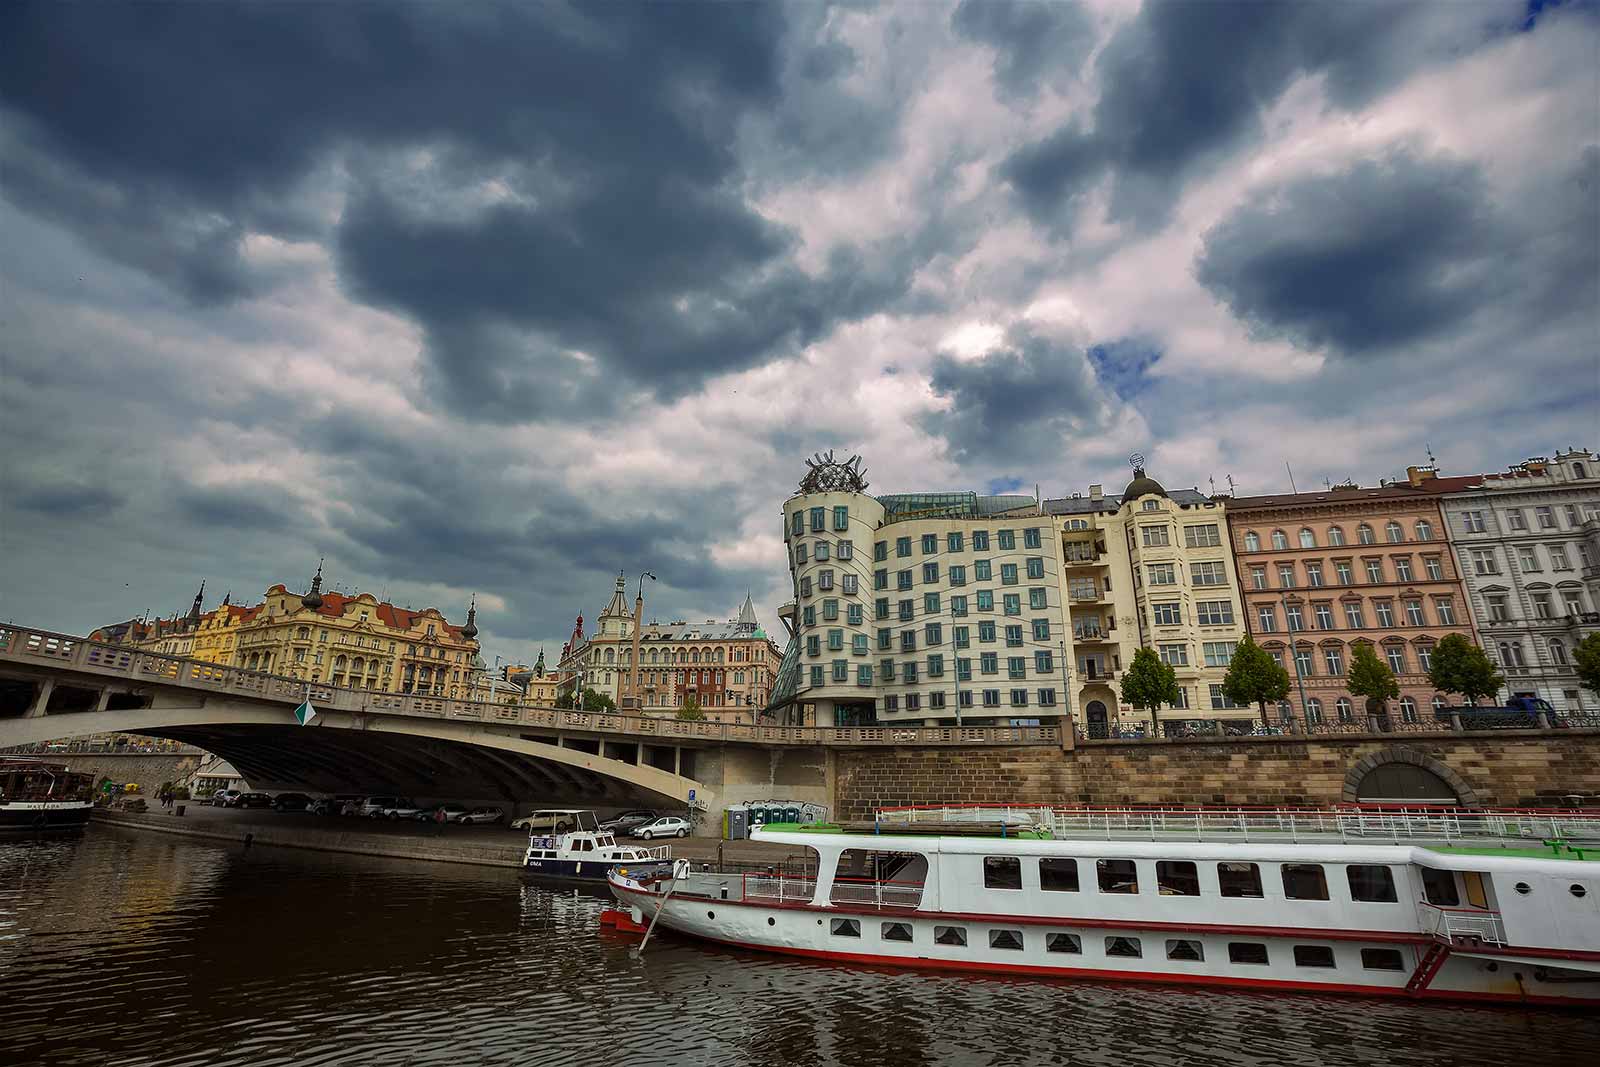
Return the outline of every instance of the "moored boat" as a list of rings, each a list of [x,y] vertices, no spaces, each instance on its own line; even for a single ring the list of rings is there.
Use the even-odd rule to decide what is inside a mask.
[[[530,838],[524,861],[524,873],[535,876],[602,881],[611,867],[618,864],[638,865],[670,862],[670,846],[643,847],[618,845],[612,832],[600,830],[595,812],[583,809],[549,809],[537,812],[523,820],[530,825]],[[542,834],[537,831],[543,826],[548,826],[555,832]]]
[[[1600,1005],[1600,814],[1511,812],[1176,812],[949,809],[886,813],[867,825],[766,827],[752,838],[807,849],[813,858],[806,870],[765,873],[622,867],[608,877],[613,894],[639,921],[717,942],[821,959],[942,969],[1318,992],[1576,1005]]]
[[[93,775],[68,771],[65,765],[29,758],[0,757],[0,832],[31,832],[81,829],[88,823],[92,809]]]

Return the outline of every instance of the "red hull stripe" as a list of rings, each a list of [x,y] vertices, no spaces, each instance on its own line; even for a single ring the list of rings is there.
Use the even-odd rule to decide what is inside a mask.
[[[1001,973],[1014,975],[1079,979],[1100,979],[1168,985],[1192,985],[1223,986],[1268,991],[1303,992],[1416,999],[1458,1000],[1572,1007],[1600,1005],[1600,998],[1585,999],[1429,989],[1412,994],[1402,987],[1391,987],[1181,974],[1162,974],[1090,968],[1062,968],[956,960],[887,957],[773,945],[760,945],[690,933],[699,939],[741,949],[770,952],[841,963],[899,968]]]

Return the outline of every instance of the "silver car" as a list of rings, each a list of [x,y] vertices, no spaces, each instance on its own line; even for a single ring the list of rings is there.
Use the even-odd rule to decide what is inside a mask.
[[[632,831],[632,835],[645,840],[668,836],[682,838],[688,836],[690,827],[686,819],[674,816],[663,816],[646,823]]]

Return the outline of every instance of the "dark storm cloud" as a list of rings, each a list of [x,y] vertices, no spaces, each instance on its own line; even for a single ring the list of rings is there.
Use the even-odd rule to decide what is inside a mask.
[[[951,25],[962,36],[991,46],[995,49],[994,74],[996,82],[1008,95],[1026,97],[1036,94],[1041,83],[1059,82],[1076,76],[1078,67],[1095,43],[1094,26],[1082,4],[1068,0],[1049,3],[1025,0],[964,0],[953,13]]]
[[[74,227],[101,251],[147,270],[200,301],[228,300],[262,283],[241,255],[240,236],[251,229],[299,239],[330,225],[346,291],[416,318],[424,326],[440,396],[465,412],[502,418],[541,413],[534,389],[587,373],[564,359],[563,350],[580,349],[616,376],[674,396],[710,375],[791,353],[839,321],[868,313],[903,290],[909,266],[877,269],[840,256],[817,278],[791,267],[792,235],[763,219],[743,199],[734,144],[741,119],[779,110],[786,9],[775,5],[183,5],[160,9],[23,4],[7,7],[0,43],[0,81],[19,161],[9,188],[28,208]],[[849,55],[826,43],[801,62],[802,77],[819,83],[848,71]],[[337,169],[348,198],[335,223],[324,187]]]
[[[1114,35],[1095,62],[1101,90],[1090,129],[1072,123],[1041,140],[1018,148],[1003,165],[1002,174],[1035,217],[1065,223],[1073,200],[1109,172],[1113,179],[1112,217],[1156,224],[1164,219],[1184,180],[1195,170],[1215,165],[1262,134],[1263,114],[1298,77],[1320,73],[1330,103],[1347,109],[1360,106],[1425,63],[1456,55],[1518,25],[1510,10],[1482,5],[1261,3],[1232,0],[1204,4],[1185,0],[1147,0],[1137,16]]]
[[[1591,301],[1597,283],[1595,182],[1600,155],[1592,146],[1542,204],[1529,204],[1512,217],[1496,211],[1478,167],[1467,163],[1398,151],[1335,175],[1307,178],[1251,198],[1206,234],[1195,276],[1259,335],[1285,338],[1306,349],[1326,346],[1357,356],[1447,335],[1478,314],[1524,316],[1536,305],[1540,321]]]
[[[56,518],[69,519],[104,518],[120,507],[126,499],[123,495],[107,488],[83,485],[57,484],[25,488],[13,486],[10,492],[13,506],[18,510]]]
[[[1013,459],[1034,470],[1054,465],[1066,440],[1103,421],[1105,414],[1100,388],[1083,350],[1034,335],[1024,325],[1009,330],[1002,344],[975,360],[959,360],[942,353],[934,358],[930,386],[935,395],[950,400],[950,409],[924,416],[924,428],[945,440],[951,459],[962,464],[1004,463]]]
[[[233,483],[225,487],[184,486],[176,490],[172,498],[179,511],[189,520],[216,533],[222,531],[248,531],[255,534],[279,531],[290,525],[298,508],[273,486],[263,484]]]

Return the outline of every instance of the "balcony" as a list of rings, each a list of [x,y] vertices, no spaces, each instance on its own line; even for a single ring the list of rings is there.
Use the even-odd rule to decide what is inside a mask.
[[[1069,589],[1069,599],[1071,606],[1076,607],[1086,605],[1097,605],[1105,603],[1108,598],[1107,591],[1102,587],[1097,586],[1092,590],[1080,589]]]
[[[1109,631],[1094,627],[1075,627],[1073,631],[1074,641],[1078,643],[1112,643],[1114,639]]]

